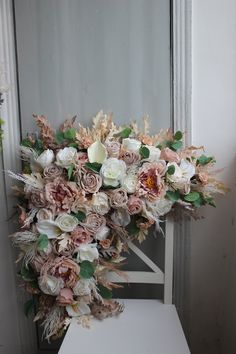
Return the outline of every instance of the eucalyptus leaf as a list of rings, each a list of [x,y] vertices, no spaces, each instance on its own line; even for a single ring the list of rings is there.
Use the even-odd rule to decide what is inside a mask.
[[[76,217],[78,220],[78,221],[83,222],[86,218],[86,214],[82,211],[78,210],[80,211],[76,211],[78,212],[76,213],[71,214]]]
[[[67,171],[68,178],[70,181],[73,173],[74,167],[73,163],[72,165],[70,165]]]
[[[65,139],[64,137],[64,133],[61,131],[57,131],[55,135],[56,142],[59,144],[62,144],[63,143]]]
[[[143,159],[149,158],[150,154],[150,150],[145,146],[141,146],[139,150],[139,152],[141,156],[142,160]]]
[[[88,279],[92,277],[95,271],[95,267],[94,264],[86,260],[80,263],[80,274],[81,278]]]
[[[203,166],[209,163],[214,161],[214,158],[212,157],[208,157],[204,155],[201,155],[197,160],[197,165],[203,165]]]
[[[129,235],[134,236],[138,234],[140,230],[138,226],[137,225],[137,216],[131,216],[131,221],[126,227],[126,229],[129,234]]]
[[[184,196],[184,200],[188,202],[194,202],[200,198],[200,194],[197,192],[190,192],[190,193]]]
[[[76,129],[74,128],[71,128],[67,129],[64,133],[64,138],[68,140],[74,140],[76,136]]]
[[[32,148],[33,146],[32,142],[27,138],[26,138],[22,140],[20,145],[25,146],[23,147],[28,147]]]
[[[174,135],[174,139],[178,141],[182,139],[183,135],[184,134],[180,131],[177,131]]]
[[[20,274],[25,281],[34,281],[36,278],[36,276],[33,270],[30,266],[27,267],[23,264],[21,268]]]
[[[169,175],[173,175],[175,172],[175,166],[174,165],[170,165],[168,168],[167,172]]]
[[[181,141],[176,141],[172,143],[171,143],[170,147],[171,149],[176,151],[176,150],[180,149],[183,145],[183,142]]]
[[[124,139],[124,138],[128,138],[132,131],[133,130],[129,127],[124,128],[121,132],[120,132],[116,134],[113,135],[116,137],[120,137]]]

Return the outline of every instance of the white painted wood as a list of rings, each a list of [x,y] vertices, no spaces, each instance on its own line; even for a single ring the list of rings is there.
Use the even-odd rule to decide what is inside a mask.
[[[113,272],[109,273],[107,277],[108,280],[113,282],[122,283],[133,283],[154,284],[163,284],[164,282],[164,274],[159,274],[155,272],[139,271],[126,271],[124,273],[126,277],[123,277]]]
[[[17,148],[20,138],[20,129],[18,107],[17,89],[14,32],[12,0],[0,0],[0,62],[3,63],[6,73],[6,80],[9,84],[9,91],[4,96],[4,101],[1,112],[2,117],[5,121],[4,128],[4,132],[3,149],[1,155],[1,168],[0,183],[3,188],[0,191],[1,203],[0,212],[0,227],[1,231],[0,254],[0,274],[4,286],[1,287],[1,312],[2,324],[0,332],[0,354],[32,354],[36,353],[36,343],[35,328],[31,318],[27,319],[23,313],[23,305],[26,300],[25,292],[19,289],[16,278],[16,267],[14,261],[15,255],[10,245],[10,241],[8,235],[15,231],[16,224],[11,218],[14,212],[13,206],[15,202],[11,195],[11,186],[13,182],[4,174],[4,171],[10,169],[15,171],[20,169],[20,161],[17,152]],[[7,280],[3,279],[7,274]]]
[[[164,281],[164,303],[167,304],[172,304],[172,297],[173,277],[173,246],[174,238],[173,240],[174,234],[174,224],[173,219],[169,218],[168,218],[166,222],[166,226],[165,245],[165,260]]]
[[[172,0],[172,43],[173,87],[173,126],[174,130],[181,130],[186,132],[186,143],[192,144],[192,122],[191,111],[192,89],[192,45],[191,41],[192,35],[192,0]],[[188,329],[188,314],[190,305],[188,296],[190,263],[189,259],[190,251],[190,222],[183,218],[181,223],[175,223],[174,232],[174,286],[173,301],[176,306],[179,315],[186,333]]]
[[[118,318],[109,318],[103,321],[92,320],[92,327],[89,329],[83,328],[77,324],[75,319],[71,324],[60,350],[58,354],[76,354],[80,353],[89,354],[93,353],[100,354],[121,354],[119,353],[131,354],[190,354],[174,305],[163,305],[159,300],[124,300],[125,310]]]

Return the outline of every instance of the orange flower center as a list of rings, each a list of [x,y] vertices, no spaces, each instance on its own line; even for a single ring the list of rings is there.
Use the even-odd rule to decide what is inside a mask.
[[[150,189],[154,189],[156,186],[156,178],[153,176],[148,176],[146,179],[145,183],[146,187]]]

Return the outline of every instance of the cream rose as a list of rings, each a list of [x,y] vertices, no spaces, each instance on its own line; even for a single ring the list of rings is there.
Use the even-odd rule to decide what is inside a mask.
[[[122,187],[128,192],[126,193],[130,193],[130,194],[135,192],[137,187],[138,181],[138,179],[136,175],[134,174],[128,174],[126,175],[125,175],[123,180],[122,183]]]
[[[77,152],[76,148],[72,147],[66,147],[60,150],[59,151],[56,156],[56,164],[60,166],[65,168],[69,168],[71,165],[76,163],[77,159]]]
[[[108,158],[103,164],[100,171],[101,177],[102,175],[104,185],[106,185],[116,187],[120,184],[123,179],[125,175],[126,170],[126,166],[124,162],[125,161],[119,160],[116,158]]]
[[[110,209],[108,198],[107,194],[103,192],[100,192],[93,194],[91,202],[92,207],[93,211],[101,215],[104,215],[108,213]]]
[[[112,208],[116,209],[119,208],[126,207],[127,201],[128,203],[128,198],[126,190],[123,188],[118,188],[111,192],[110,191],[109,198],[110,204]]]
[[[167,168],[171,167],[169,166],[174,166],[175,168],[174,174],[170,175],[168,173],[168,180],[174,183],[177,182],[177,183],[180,182],[189,182],[192,177],[194,176],[195,172],[195,168],[191,163],[186,160],[181,160],[181,162],[179,166],[178,166],[176,162],[168,163]]]
[[[147,216],[155,219],[159,217],[160,216],[166,215],[171,209],[173,205],[173,202],[167,199],[163,198],[159,199],[158,199],[153,202],[146,201],[146,210]]]
[[[60,229],[66,232],[70,232],[74,230],[78,224],[78,219],[75,217],[71,215],[64,213],[60,214],[59,214],[55,221],[55,222]]]
[[[126,150],[127,150],[135,152],[139,152],[139,150],[141,146],[141,141],[134,139],[130,138],[126,138],[124,139],[123,139],[122,143],[122,147]]]
[[[146,160],[151,161],[158,161],[160,159],[161,151],[159,148],[152,146],[146,145],[144,146],[148,148],[150,153],[148,159]]]
[[[40,165],[43,169],[48,166],[53,162],[55,158],[53,150],[47,149],[40,154],[35,161]]]
[[[97,248],[97,244],[93,244],[95,243],[91,244],[82,244],[78,247],[77,251],[78,249],[77,261],[80,262],[81,262],[86,260],[90,262],[93,262],[94,260],[99,258],[99,254]]]
[[[53,220],[53,214],[51,210],[44,208],[40,209],[37,213],[37,219],[38,221],[47,220]]]
[[[98,230],[98,231],[94,236],[95,239],[100,241],[105,240],[108,236],[110,232],[109,226],[108,228],[106,225],[104,226]]]
[[[111,219],[116,225],[124,227],[128,225],[130,223],[131,219],[129,214],[127,210],[123,209],[116,209],[111,215]]]
[[[38,283],[39,287],[43,293],[54,296],[59,294],[61,290],[64,286],[64,281],[60,278],[47,274],[48,275],[44,275],[38,278]]]

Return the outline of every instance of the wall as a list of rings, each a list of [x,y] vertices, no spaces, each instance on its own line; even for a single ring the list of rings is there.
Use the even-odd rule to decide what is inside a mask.
[[[204,143],[207,152],[215,154],[218,168],[225,168],[218,174],[232,190],[225,198],[219,198],[217,209],[207,208],[204,212],[205,219],[192,223],[191,232],[191,262],[189,295],[191,300],[190,323],[190,339],[193,354],[232,354],[236,352],[236,311],[235,307],[236,291],[235,267],[236,263],[236,246],[235,213],[235,194],[236,170],[235,166],[236,144],[236,98],[236,4],[235,0],[199,0],[193,2],[193,96],[192,107],[193,141],[194,145],[200,145]]]

